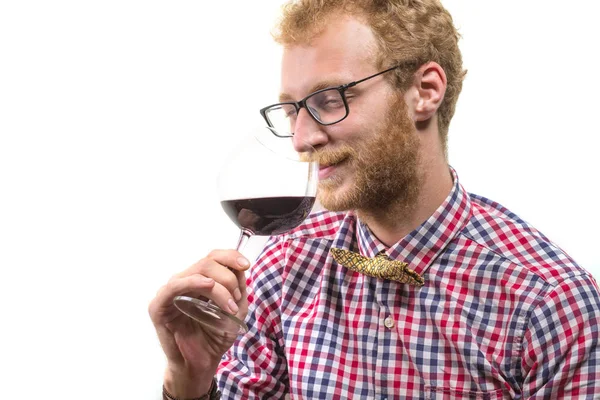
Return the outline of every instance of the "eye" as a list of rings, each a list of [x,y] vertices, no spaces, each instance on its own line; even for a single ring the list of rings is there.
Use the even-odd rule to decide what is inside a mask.
[[[291,119],[296,117],[297,113],[296,108],[292,105],[282,105],[281,108],[282,112],[284,113],[285,117]]]
[[[338,107],[343,106],[343,101],[339,98],[332,98],[326,100],[325,105],[327,107]]]
[[[319,93],[311,98],[310,99],[311,106],[316,109],[327,112],[328,111],[337,109],[344,106],[343,100],[340,94],[337,90],[328,90],[323,92]]]

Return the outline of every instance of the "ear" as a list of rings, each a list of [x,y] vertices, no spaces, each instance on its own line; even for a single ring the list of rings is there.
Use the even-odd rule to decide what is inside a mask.
[[[414,75],[413,89],[417,89],[413,93],[416,95],[414,99],[414,116],[415,122],[423,122],[429,120],[435,115],[443,100],[446,91],[447,83],[447,79],[443,68],[438,64],[434,62],[430,62],[421,66]]]

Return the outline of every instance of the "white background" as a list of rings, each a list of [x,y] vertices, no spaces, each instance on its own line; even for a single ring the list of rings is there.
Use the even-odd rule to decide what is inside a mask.
[[[147,314],[147,304],[167,278],[205,255],[212,248],[233,247],[238,233],[221,209],[214,189],[220,154],[251,126],[261,124],[258,108],[277,99],[280,52],[269,36],[281,0],[209,2],[199,1],[20,1],[0,1],[0,364],[1,398],[125,399],[158,399],[164,361]],[[526,0],[485,1],[449,0],[445,2],[462,34],[465,67],[469,70],[450,134],[450,159],[467,189],[500,202],[543,231],[596,276],[600,277],[598,190],[598,123],[600,83],[598,76],[598,4],[593,0],[554,1]]]

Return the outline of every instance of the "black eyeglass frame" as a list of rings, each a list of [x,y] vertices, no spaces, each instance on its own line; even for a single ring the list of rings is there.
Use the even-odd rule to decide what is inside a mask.
[[[345,94],[346,90],[368,80],[398,68],[413,64],[415,62],[407,62],[392,67],[356,81],[351,82],[337,87],[328,87],[314,92],[308,95],[303,99],[297,102],[291,101],[272,104],[259,110],[261,114],[267,123],[274,135],[281,138],[286,138],[293,137],[294,133],[286,135],[279,134],[267,116],[267,111],[273,107],[285,105],[293,105],[297,115],[301,108],[305,108],[312,119],[321,125],[327,126],[339,123],[349,115],[349,106]],[[318,94],[330,90],[337,90],[341,97],[346,111],[343,117],[333,122],[325,123],[319,121],[318,117],[314,115],[310,108],[306,106],[306,101],[310,98]]]

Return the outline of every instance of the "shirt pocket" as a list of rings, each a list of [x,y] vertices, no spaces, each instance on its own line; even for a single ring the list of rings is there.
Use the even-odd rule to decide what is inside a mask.
[[[430,400],[494,400],[511,399],[510,395],[501,389],[486,392],[476,391],[467,391],[438,387],[429,387],[426,391],[427,395],[425,399]]]

